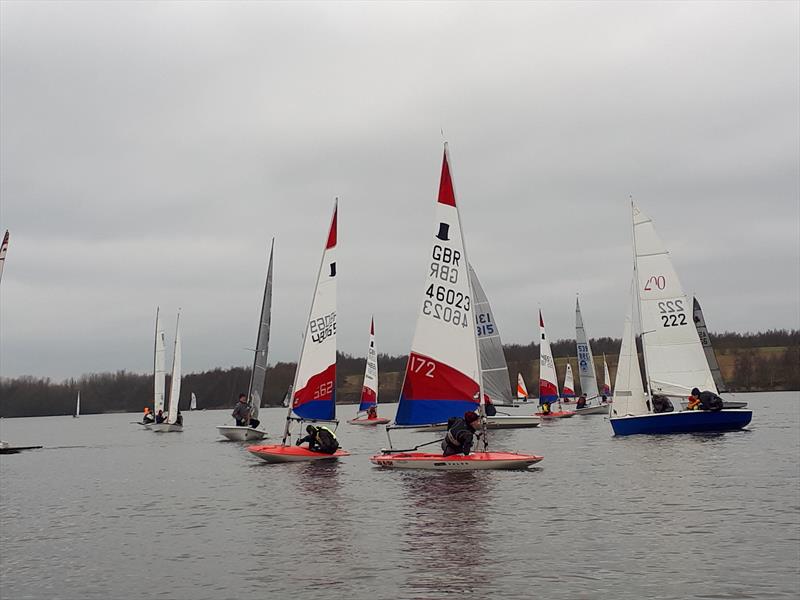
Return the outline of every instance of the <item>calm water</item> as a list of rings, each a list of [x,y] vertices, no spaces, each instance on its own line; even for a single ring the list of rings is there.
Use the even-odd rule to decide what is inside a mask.
[[[541,453],[546,459],[531,472],[411,473],[378,470],[366,458],[386,443],[385,433],[342,424],[338,436],[354,456],[331,464],[268,465],[246,452],[243,445],[219,440],[214,425],[227,422],[228,410],[185,413],[186,431],[181,434],[155,434],[130,423],[139,414],[1,420],[0,437],[18,445],[43,444],[45,449],[0,457],[0,596],[5,600],[29,598],[66,599],[166,598],[183,599],[316,598],[322,596],[341,599],[448,598],[797,598],[800,593],[800,393],[739,394],[756,412],[749,431],[715,435],[614,438],[604,417],[579,417],[529,430],[496,432],[493,447]],[[270,432],[277,436],[282,428],[283,408],[261,411]],[[395,446],[426,441],[431,434],[393,433]],[[383,406],[383,414],[394,415],[394,407]]]

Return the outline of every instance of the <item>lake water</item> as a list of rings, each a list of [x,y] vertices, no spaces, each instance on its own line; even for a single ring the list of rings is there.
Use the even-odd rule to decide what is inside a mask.
[[[46,448],[0,457],[0,596],[3,600],[155,598],[175,599],[336,598],[344,599],[629,598],[687,599],[798,598],[800,589],[800,393],[737,394],[756,411],[748,431],[720,434],[614,438],[604,416],[587,416],[543,425],[539,429],[495,432],[491,447],[543,454],[546,459],[529,472],[418,473],[382,470],[370,464],[367,457],[386,444],[385,431],[340,424],[339,439],[353,456],[326,464],[269,465],[245,451],[245,445],[220,440],[213,426],[229,422],[228,411],[186,412],[184,433],[155,434],[130,423],[141,415],[120,414],[1,420],[0,437],[17,445],[42,444]],[[281,433],[285,409],[266,409],[261,416],[274,438]],[[425,442],[432,434],[393,432],[395,446]],[[393,416],[394,406],[383,405],[381,414]],[[346,406],[339,413],[349,419],[354,407]]]

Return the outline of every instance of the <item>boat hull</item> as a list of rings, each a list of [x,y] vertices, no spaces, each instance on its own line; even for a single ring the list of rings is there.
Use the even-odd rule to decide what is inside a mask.
[[[337,459],[344,456],[349,456],[349,452],[339,449],[333,454],[326,454],[318,452],[313,452],[304,447],[298,446],[268,445],[254,445],[247,448],[248,451],[269,463],[301,462]]]
[[[184,430],[182,425],[163,423],[156,424],[151,424],[145,427],[150,430],[158,433],[173,432],[181,432]]]
[[[388,424],[391,420],[384,418],[369,419],[363,418],[357,418],[346,421],[350,424],[366,426],[371,426],[384,425]]]
[[[591,406],[584,408],[576,408],[574,412],[577,415],[595,415],[600,414],[607,415],[609,412],[609,405],[602,405]]]
[[[266,432],[254,428],[241,426],[217,426],[218,433],[223,436],[232,441],[255,441],[263,439],[267,436]]]
[[[740,401],[723,401],[723,409],[738,409],[747,407],[748,403]]]
[[[376,455],[369,458],[372,463],[383,468],[447,471],[498,470],[524,469],[542,460],[542,456],[531,455],[503,452],[477,452],[466,455],[453,455],[445,457],[441,454],[418,452],[400,452]]]
[[[734,409],[718,411],[687,411],[619,417],[609,419],[615,435],[621,436],[639,434],[663,434],[728,431],[741,429],[750,423],[752,416],[752,411],[743,409]]]
[[[528,415],[495,415],[486,417],[487,428],[492,429],[532,428],[537,427],[542,423],[539,417]]]
[[[544,420],[549,420],[556,419],[569,418],[577,414],[573,411],[552,411],[549,413],[535,413],[535,416],[540,418]]]

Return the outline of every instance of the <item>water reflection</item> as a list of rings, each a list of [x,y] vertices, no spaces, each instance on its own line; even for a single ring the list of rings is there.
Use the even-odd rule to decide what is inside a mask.
[[[416,568],[408,572],[401,586],[416,598],[432,598],[458,596],[470,597],[480,590],[490,591],[493,583],[491,569],[474,568],[488,562],[487,551],[489,520],[487,513],[490,509],[491,473],[449,472],[425,473],[416,472],[403,474],[403,483],[407,500],[403,517],[406,526],[402,530],[402,551]]]

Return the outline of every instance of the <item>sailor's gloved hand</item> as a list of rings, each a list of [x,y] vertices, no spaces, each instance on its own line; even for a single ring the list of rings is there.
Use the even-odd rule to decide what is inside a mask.
[[[301,444],[301,440],[302,439],[298,438],[295,443],[296,446],[299,446]]]

